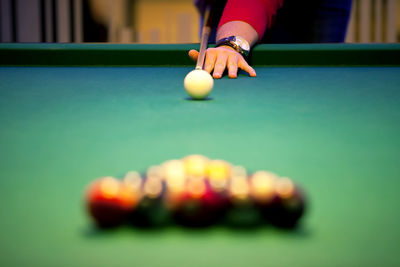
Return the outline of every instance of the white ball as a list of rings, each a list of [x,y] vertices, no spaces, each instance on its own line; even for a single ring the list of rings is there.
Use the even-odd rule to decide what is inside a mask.
[[[211,91],[213,87],[214,81],[211,75],[207,72],[203,70],[193,70],[187,74],[184,80],[184,86],[186,91],[191,98],[196,99],[203,99],[207,97]]]

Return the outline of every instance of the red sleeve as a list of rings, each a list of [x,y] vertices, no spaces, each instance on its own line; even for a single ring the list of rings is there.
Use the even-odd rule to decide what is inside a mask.
[[[282,6],[284,0],[228,0],[225,6],[221,19],[219,23],[218,28],[224,24],[231,21],[242,21],[247,23],[251,25],[257,32],[260,40],[264,34],[265,30],[271,27],[278,9]]]

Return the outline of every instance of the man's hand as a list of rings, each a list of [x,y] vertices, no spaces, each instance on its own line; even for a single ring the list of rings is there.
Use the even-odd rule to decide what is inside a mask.
[[[249,73],[250,77],[255,77],[256,73],[254,69],[247,63],[241,54],[240,54],[232,48],[227,46],[223,46],[215,48],[208,48],[206,52],[205,62],[204,69],[211,74],[214,69],[213,77],[217,79],[222,77],[222,75],[226,67],[228,70],[228,74],[229,78],[236,78],[238,69],[239,68]],[[199,52],[195,50],[189,50],[189,56],[195,61],[198,59]]]

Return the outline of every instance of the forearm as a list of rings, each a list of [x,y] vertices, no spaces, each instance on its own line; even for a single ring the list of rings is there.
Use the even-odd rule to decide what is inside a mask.
[[[240,36],[248,41],[252,46],[263,37],[265,30],[270,28],[272,25],[278,9],[282,6],[284,0],[227,0],[223,13],[219,22],[217,37],[218,38],[230,36]],[[255,35],[257,39],[254,41]]]
[[[223,38],[225,38],[231,36],[239,36],[243,38],[252,46],[256,43],[259,38],[257,31],[250,25],[247,23],[240,21],[230,21],[220,26],[217,32],[216,39],[217,41]]]

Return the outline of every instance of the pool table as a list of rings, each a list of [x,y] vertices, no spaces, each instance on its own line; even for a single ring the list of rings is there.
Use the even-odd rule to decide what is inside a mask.
[[[258,75],[252,79],[242,71],[236,79],[223,78],[215,81],[215,87],[206,101],[194,101],[187,97],[183,87],[183,78],[196,65],[187,57],[187,51],[198,44],[169,45],[67,44],[0,44],[0,51],[0,230],[1,266],[321,266],[400,266],[400,222],[400,46],[396,44],[332,44],[260,45],[254,49],[250,60]],[[249,171],[266,170],[291,178],[307,192],[309,203],[307,212],[299,228],[290,231],[269,227],[238,230],[220,226],[197,230],[174,227],[147,230],[123,227],[110,231],[100,231],[94,227],[84,208],[84,190],[94,178],[105,176],[121,177],[130,170],[144,171],[147,167],[190,154],[199,154],[245,166]]]

